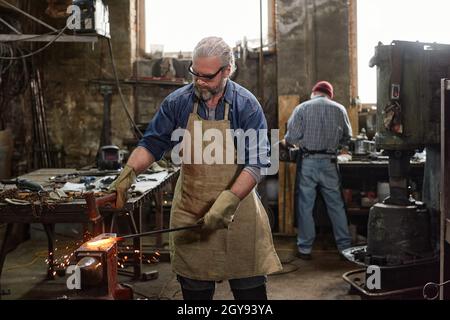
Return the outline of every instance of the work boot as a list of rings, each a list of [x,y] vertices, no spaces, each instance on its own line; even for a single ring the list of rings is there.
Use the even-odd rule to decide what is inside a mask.
[[[296,256],[301,259],[304,260],[311,260],[312,258],[311,254],[301,253],[302,252],[297,252]]]

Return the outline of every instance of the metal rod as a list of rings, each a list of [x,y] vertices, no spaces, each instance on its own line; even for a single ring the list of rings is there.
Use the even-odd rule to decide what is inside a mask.
[[[444,283],[448,279],[448,275],[446,271],[447,266],[445,262],[446,254],[446,222],[449,216],[450,198],[450,189],[447,183],[448,179],[450,176],[450,167],[448,163],[448,160],[450,156],[450,141],[448,137],[449,135],[448,122],[450,118],[449,102],[450,96],[450,79],[442,79],[441,82],[441,150],[440,154],[441,158],[441,165],[440,174],[441,178],[440,185],[440,283]],[[447,298],[443,287],[440,287],[439,298],[440,300],[444,300]]]
[[[11,29],[13,31],[19,35],[23,34],[19,31],[6,21],[4,19],[0,18],[0,22],[1,22]]]
[[[4,0],[0,0],[1,3],[8,6],[14,10],[19,12],[31,19],[35,21],[44,26],[45,26],[53,31],[57,32],[58,30],[44,22],[30,14],[24,11],[9,3]]]
[[[419,291],[423,289],[423,287],[421,286],[412,287],[408,288],[400,289],[389,291],[379,292],[373,293],[368,291],[361,287],[350,278],[353,274],[357,274],[362,272],[366,273],[366,269],[359,269],[351,271],[350,271],[346,273],[341,277],[355,289],[366,296],[369,297],[375,298],[393,296],[403,294],[415,291]]]
[[[176,228],[169,229],[165,229],[147,232],[142,233],[138,234],[134,234],[123,236],[117,237],[118,241],[121,241],[125,239],[140,237],[158,234],[166,233],[184,230],[200,228],[203,225],[199,224],[196,224],[198,225],[194,225]]]

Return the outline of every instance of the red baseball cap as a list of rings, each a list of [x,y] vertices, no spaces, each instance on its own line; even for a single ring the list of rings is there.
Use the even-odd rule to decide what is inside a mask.
[[[325,94],[332,98],[334,97],[334,92],[333,87],[329,82],[325,81],[320,81],[313,87],[312,92],[320,92]]]

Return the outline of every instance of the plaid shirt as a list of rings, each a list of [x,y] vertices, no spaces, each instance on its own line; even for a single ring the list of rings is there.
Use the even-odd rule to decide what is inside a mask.
[[[352,130],[346,109],[342,105],[323,96],[317,96],[303,103],[296,107],[288,122],[288,130],[285,137],[287,143],[294,144],[312,151],[326,150],[334,153],[340,146],[348,144],[352,135]]]

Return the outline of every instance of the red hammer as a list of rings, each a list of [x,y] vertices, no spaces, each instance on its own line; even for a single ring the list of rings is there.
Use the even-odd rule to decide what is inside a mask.
[[[117,196],[116,193],[107,194],[106,196],[96,198],[93,192],[84,193],[84,197],[87,205],[87,214],[90,220],[94,225],[94,231],[93,229],[95,235],[102,234],[103,230],[101,222],[103,218],[102,217],[98,209],[102,207],[107,207],[114,208]]]

